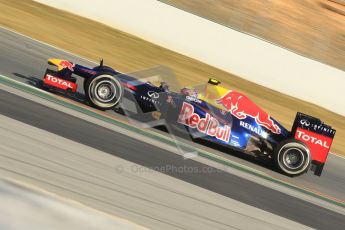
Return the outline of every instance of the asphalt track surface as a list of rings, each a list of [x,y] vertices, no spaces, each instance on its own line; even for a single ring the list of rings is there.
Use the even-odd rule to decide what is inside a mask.
[[[158,148],[104,129],[98,126],[46,107],[26,100],[1,91],[1,114],[65,137],[78,142],[131,161],[135,163],[149,167],[171,164],[178,166],[204,167],[204,165],[191,160],[184,160],[180,157]],[[344,216],[271,189],[243,179],[228,173],[216,174],[203,174],[174,173],[170,175],[185,181],[270,212],[318,229],[342,229],[345,224]],[[82,64],[91,65],[87,61],[81,60],[74,56],[14,34],[7,31],[1,30],[1,40],[0,73],[33,85],[40,79],[46,66],[46,59],[50,57],[61,57],[70,58]],[[301,184],[313,185],[317,188],[324,188],[324,192],[343,199],[344,195],[344,161],[334,156],[330,156],[324,175],[320,178],[314,177],[309,174],[300,178],[294,178]],[[267,170],[259,166],[254,166],[263,171]],[[50,122],[52,119],[59,122],[54,123]],[[137,149],[141,149],[141,153],[139,155]],[[46,116],[37,116],[38,113]],[[115,144],[113,140],[119,140]],[[114,149],[118,150],[114,154]]]
[[[0,180],[0,199],[1,203],[0,210],[1,214],[0,219],[0,229],[10,229],[14,230],[31,229],[43,229],[58,230],[65,229],[82,230],[91,229],[114,230],[147,230],[146,228],[127,222],[119,218],[113,218],[100,212],[75,203],[62,198],[58,198],[53,194],[42,191],[36,187],[23,183],[18,183],[18,181],[8,180]],[[16,132],[7,135],[7,143],[11,142],[11,136]],[[15,215],[20,221],[13,221]],[[7,119],[5,123],[13,123]],[[48,149],[52,146],[47,145]],[[18,121],[14,121],[18,125]]]
[[[154,230],[175,230],[186,229],[195,230],[206,229],[229,230],[248,229],[263,230],[276,229],[293,230],[297,229],[308,230],[312,228],[245,204],[167,175],[153,170],[147,171],[144,167],[71,140],[7,117],[0,114],[0,171],[1,177],[9,178],[34,189],[46,191],[54,196],[59,196],[62,203],[81,203],[80,209],[86,206],[108,214],[118,222],[119,218],[123,218],[129,221]],[[8,211],[15,213],[16,218],[6,219],[0,223],[16,224],[18,219],[22,219],[21,214],[25,213],[24,217],[29,217],[29,221],[40,219],[49,224],[53,224],[48,218],[37,218],[50,212],[27,215],[27,211],[19,208],[17,204],[22,202],[13,203],[5,196],[0,208],[5,209],[0,218],[4,217]],[[74,214],[64,211],[77,226],[86,225],[86,220],[79,225],[79,221]],[[109,229],[101,226],[94,222],[86,229]],[[74,229],[74,225],[69,225],[68,221],[64,221],[65,228],[54,226],[58,229]],[[112,230],[118,229],[112,222]],[[38,205],[41,210],[46,208]],[[25,226],[22,220],[20,225]],[[118,127],[114,127],[118,132]]]

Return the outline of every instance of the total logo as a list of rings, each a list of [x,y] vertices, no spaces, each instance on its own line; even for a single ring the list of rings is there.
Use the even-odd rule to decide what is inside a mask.
[[[69,88],[73,88],[73,86],[71,82],[49,75],[46,75],[47,81],[58,84],[58,85],[63,86]]]
[[[330,144],[327,143],[327,139],[325,138],[313,136],[311,136],[315,134],[307,133],[306,132],[301,130],[297,130],[296,133],[296,138],[305,142],[310,143],[312,144],[321,146],[328,149],[330,148]]]
[[[200,118],[200,116],[196,113],[194,113],[194,107],[190,104],[186,102],[183,102],[182,108],[178,118],[178,122],[191,128],[196,128],[199,132],[215,138],[225,142],[229,142],[231,130],[229,126],[225,125],[221,126],[218,120],[210,115],[211,114],[206,113],[205,118]]]

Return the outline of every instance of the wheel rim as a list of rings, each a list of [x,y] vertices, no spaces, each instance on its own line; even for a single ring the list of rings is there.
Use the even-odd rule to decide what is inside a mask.
[[[303,145],[299,143],[290,142],[282,146],[278,152],[276,159],[280,169],[286,173],[290,175],[296,175],[306,170],[310,163],[311,159],[310,150]]]
[[[282,158],[285,166],[291,169],[297,169],[303,165],[304,161],[304,154],[300,149],[296,148],[290,148],[284,152]]]
[[[119,103],[121,99],[123,94],[121,84],[113,76],[109,75],[99,75],[99,76],[92,80],[92,81],[88,87],[88,92],[90,101],[96,106],[103,109],[107,109],[112,107]]]
[[[115,98],[116,94],[116,87],[115,87],[113,82],[109,81],[101,81],[97,83],[95,87],[95,95],[97,99],[98,100],[104,103],[110,102],[111,101]]]

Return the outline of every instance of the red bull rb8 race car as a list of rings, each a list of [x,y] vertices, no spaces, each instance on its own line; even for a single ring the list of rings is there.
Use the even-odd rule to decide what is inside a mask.
[[[66,60],[56,59],[49,59],[48,64],[56,66],[57,70],[46,70],[43,81],[43,88],[52,88],[73,93],[77,91],[77,79],[72,75],[78,75],[84,79],[83,84],[85,99],[89,105],[102,110],[107,110],[119,107],[126,111],[132,110],[127,114],[136,114],[137,119],[149,114],[152,120],[163,120],[175,129],[187,132],[194,139],[201,139],[222,146],[230,147],[245,153],[249,153],[272,160],[277,170],[289,176],[297,176],[312,170],[314,174],[320,176],[323,170],[336,131],[331,126],[327,125],[317,118],[298,112],[296,116],[290,131],[285,128],[267,113],[242,93],[222,87],[220,81],[211,78],[207,83],[183,88],[178,92],[170,90],[169,85],[163,81],[157,84],[120,73],[112,68],[103,65],[103,60],[98,66],[91,68],[76,64]],[[124,105],[125,100],[134,102],[135,111]]]

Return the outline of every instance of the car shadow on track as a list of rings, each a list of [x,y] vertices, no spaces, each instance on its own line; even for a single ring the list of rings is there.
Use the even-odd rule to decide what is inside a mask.
[[[262,158],[257,156],[242,152],[230,147],[217,145],[217,144],[207,141],[208,140],[196,139],[198,140],[193,140],[197,143],[208,147],[219,151],[228,154],[226,155],[231,155],[244,160],[255,164],[270,170],[272,171],[276,171],[276,168],[275,168],[273,163],[271,159],[266,158]]]
[[[22,74],[16,73],[11,73],[17,77],[25,80],[27,84],[31,85],[32,86],[49,92],[53,92],[61,96],[85,105],[88,105],[84,99],[84,94],[78,92],[71,94],[73,93],[60,92],[62,91],[51,89],[44,89],[43,84],[43,80],[40,79],[40,78],[32,76],[26,76]]]
[[[27,76],[17,73],[11,73],[14,75],[19,78],[26,80],[26,84],[27,83],[32,86],[39,88],[41,87],[43,81],[40,79],[36,77],[31,76]]]
[[[253,154],[244,153],[233,148],[227,146],[223,146],[203,139],[197,138],[199,139],[191,139],[191,141],[198,144],[218,151],[223,153],[227,155],[233,156],[237,158],[241,159],[254,164],[270,170],[270,171],[274,171],[277,172],[273,162],[269,159],[256,156]],[[164,126],[157,126],[159,127],[155,127],[155,129],[168,133],[168,129]],[[184,134],[177,131],[178,132],[174,132],[174,135],[179,136],[177,137],[184,138]]]

